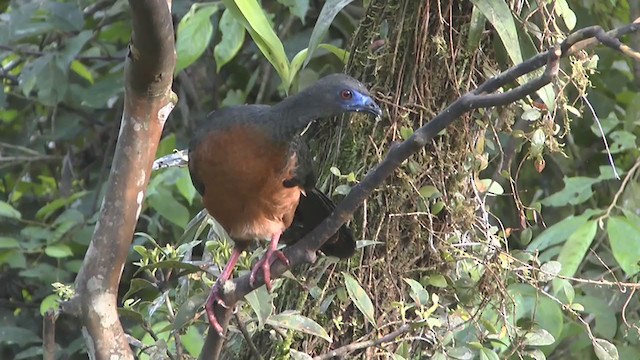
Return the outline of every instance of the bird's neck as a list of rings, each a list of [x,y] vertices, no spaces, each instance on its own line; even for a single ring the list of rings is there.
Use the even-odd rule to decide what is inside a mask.
[[[302,93],[296,94],[285,99],[271,108],[273,116],[271,120],[273,125],[269,127],[273,130],[273,136],[278,140],[285,141],[289,141],[299,134],[313,121],[319,118],[331,115],[327,109],[313,105],[311,100]]]

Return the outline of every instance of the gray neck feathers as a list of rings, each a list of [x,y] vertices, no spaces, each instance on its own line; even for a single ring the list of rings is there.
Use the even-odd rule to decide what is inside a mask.
[[[333,115],[332,110],[326,106],[321,106],[314,102],[314,97],[304,90],[303,92],[287,98],[270,108],[269,125],[267,129],[275,140],[288,142],[301,133],[307,126],[311,122],[319,118]]]

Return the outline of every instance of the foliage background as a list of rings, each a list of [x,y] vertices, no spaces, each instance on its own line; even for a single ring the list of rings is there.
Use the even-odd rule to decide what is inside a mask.
[[[415,158],[404,164],[387,186],[375,195],[353,221],[362,248],[353,259],[338,263],[326,257],[300,276],[278,280],[272,296],[260,289],[248,296],[237,317],[265,358],[303,358],[345,345],[387,334],[409,320],[415,328],[383,348],[370,348],[354,355],[361,358],[457,358],[613,358],[611,344],[622,359],[640,358],[638,305],[633,286],[640,267],[639,114],[638,72],[630,60],[606,48],[563,62],[564,74],[555,85],[562,90],[550,112],[540,111],[530,101],[482,112],[456,125]],[[339,198],[378,161],[392,142],[403,139],[466,89],[515,62],[513,48],[520,48],[524,59],[549,46],[571,30],[597,24],[607,29],[640,17],[638,6],[625,0],[592,1],[584,0],[527,3],[484,1],[407,6],[407,1],[352,2],[332,18],[321,15],[323,0],[266,0],[249,11],[231,1],[200,3],[175,0],[173,7],[177,28],[178,66],[174,88],[180,100],[166,126],[158,157],[184,147],[210,109],[242,103],[273,103],[328,73],[343,71],[346,50],[350,50],[348,70],[368,82],[389,114],[378,124],[359,117],[341,121],[342,127],[324,124],[310,130],[315,135],[322,188]],[[21,359],[41,356],[41,315],[69,292],[91,237],[119,126],[123,100],[123,62],[131,29],[127,1],[33,1],[0,1],[0,74],[3,84],[0,94],[0,357]],[[205,277],[198,266],[212,262],[222,265],[231,251],[228,242],[215,240],[200,217],[190,223],[202,207],[185,169],[172,168],[154,173],[121,286],[122,318],[140,353],[198,356],[206,327],[196,312],[214,278]],[[56,338],[61,356],[84,358],[83,341],[75,318],[59,317]],[[309,46],[315,24],[330,25],[326,35],[304,69],[300,52]],[[234,328],[226,347],[229,358],[251,358],[245,338]],[[430,9],[427,39],[414,40],[416,24],[427,15],[416,10]],[[520,38],[507,38],[509,21],[494,21],[490,11],[512,18]],[[246,272],[259,251],[242,258],[240,269]],[[611,153],[623,182],[615,179],[606,153]],[[260,50],[265,47],[278,50],[280,40],[284,48],[267,59]],[[604,148],[594,113],[607,136],[609,151]],[[414,64],[415,71],[399,72],[399,64]],[[349,1],[332,1],[328,7],[338,9]],[[416,44],[424,47],[424,53],[410,53]],[[285,56],[287,65],[273,67]],[[425,100],[411,95],[429,93]],[[419,74],[412,83],[406,74]],[[245,33],[242,16],[251,29]]]

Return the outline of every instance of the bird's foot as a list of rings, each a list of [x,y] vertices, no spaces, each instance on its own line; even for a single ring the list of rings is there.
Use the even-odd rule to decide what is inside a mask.
[[[266,254],[256,263],[251,272],[250,277],[250,285],[254,288],[254,283],[256,279],[257,274],[260,269],[262,270],[266,287],[269,292],[271,292],[271,279],[270,268],[274,256],[287,266],[289,266],[289,261],[281,250],[273,250],[270,246],[267,250]]]
[[[210,293],[208,298],[205,304],[205,308],[209,322],[210,326],[222,337],[224,336],[224,331],[222,327],[218,321],[215,314],[214,305],[218,304],[223,307],[228,309],[229,307],[223,300],[220,293],[222,284],[216,282],[213,286]]]

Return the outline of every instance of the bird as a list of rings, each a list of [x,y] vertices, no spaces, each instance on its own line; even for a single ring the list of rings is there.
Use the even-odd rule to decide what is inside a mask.
[[[224,331],[215,316],[213,308],[216,303],[226,307],[221,297],[221,286],[229,279],[242,252],[254,241],[270,240],[265,254],[253,267],[250,274],[250,283],[253,288],[257,274],[262,271],[267,290],[271,291],[270,264],[277,259],[288,266],[289,262],[285,255],[277,249],[281,238],[285,244],[294,243],[314,228],[332,212],[335,206],[329,198],[315,187],[315,177],[308,145],[301,133],[313,121],[352,112],[364,112],[379,118],[383,112],[363,84],[350,76],[338,73],[325,76],[303,90],[273,105],[249,104],[222,108],[211,113],[189,143],[189,155],[188,168],[193,185],[202,197],[205,209],[225,230],[234,243],[232,254],[212,288],[204,307],[210,324],[221,336]],[[320,250],[327,255],[343,258],[351,257],[355,251],[355,241],[349,229],[344,225]]]

